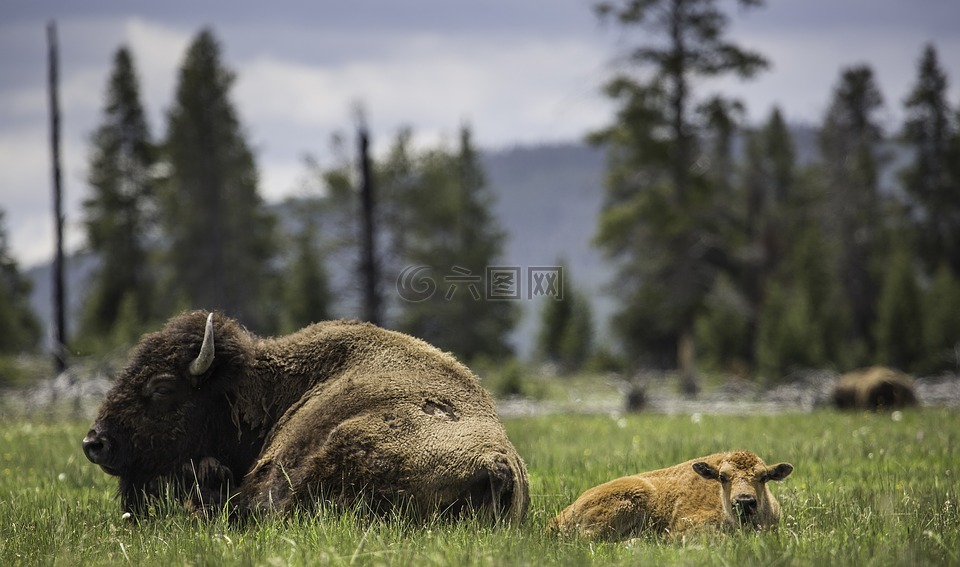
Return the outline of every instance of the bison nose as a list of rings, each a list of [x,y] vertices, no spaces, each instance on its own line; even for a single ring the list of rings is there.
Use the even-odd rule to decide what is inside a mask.
[[[514,480],[514,474],[509,465],[503,462],[496,462],[485,468],[481,469],[474,475],[470,498],[474,506],[485,507],[493,511],[495,515],[500,516],[505,515],[509,510],[513,502]]]
[[[757,509],[757,501],[755,497],[751,495],[740,495],[734,498],[734,505],[741,516],[749,516],[754,514]]]
[[[101,464],[109,453],[110,447],[110,443],[108,439],[95,430],[90,430],[81,443],[85,455],[93,464]]]
[[[487,466],[480,468],[466,480],[465,489],[453,504],[449,506],[445,513],[457,515],[465,510],[490,512],[496,518],[505,517],[513,503],[515,486],[514,472],[507,463],[495,462]]]

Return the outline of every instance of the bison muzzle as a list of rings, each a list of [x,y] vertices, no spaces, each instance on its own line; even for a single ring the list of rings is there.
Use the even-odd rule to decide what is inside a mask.
[[[144,336],[133,352],[130,362],[106,396],[96,420],[81,444],[88,459],[118,479],[123,510],[141,515],[156,498],[171,496],[193,509],[214,510],[224,506],[241,515],[259,511],[284,513],[321,504],[359,506],[380,513],[398,510],[421,517],[439,515],[459,517],[468,512],[494,518],[521,520],[529,504],[528,476],[522,460],[507,437],[488,393],[481,387],[475,375],[449,355],[413,337],[364,323],[337,321],[314,324],[289,336],[261,339],[225,315],[194,311],[173,318],[158,332]]]

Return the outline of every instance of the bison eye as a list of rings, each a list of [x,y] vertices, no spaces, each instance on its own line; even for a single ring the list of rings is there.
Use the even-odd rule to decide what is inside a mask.
[[[730,480],[728,475],[724,473],[720,473],[718,477],[720,482],[722,483],[726,483]]]
[[[151,398],[159,401],[168,400],[174,397],[178,392],[177,382],[175,378],[171,376],[163,376],[151,379],[148,383],[145,392]]]

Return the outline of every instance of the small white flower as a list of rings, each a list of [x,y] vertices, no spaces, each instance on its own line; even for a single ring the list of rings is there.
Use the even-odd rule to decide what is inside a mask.
[[[57,478],[58,478],[58,481],[64,481],[67,477],[65,473],[60,473]]]
[[[122,514],[121,519],[124,520],[128,521],[131,520],[132,516],[133,515],[129,512],[124,512],[126,513]]]
[[[703,416],[699,413],[694,413],[691,415],[691,419],[692,423],[697,424],[701,423],[702,417]]]
[[[898,410],[891,413],[891,419],[896,422],[898,422],[902,420],[903,416],[902,412]]]

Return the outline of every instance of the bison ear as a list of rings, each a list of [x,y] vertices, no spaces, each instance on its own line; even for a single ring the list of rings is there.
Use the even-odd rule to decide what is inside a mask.
[[[790,475],[793,471],[793,466],[788,463],[780,463],[773,466],[768,469],[765,475],[765,480],[781,481]]]
[[[190,363],[189,370],[191,376],[191,380],[196,387],[198,381],[196,378],[206,373],[213,364],[215,347],[214,346],[213,313],[211,312],[208,316],[206,321],[204,338],[198,356]]]
[[[703,461],[700,461],[693,463],[692,468],[698,475],[706,479],[711,480],[719,479],[719,473],[718,469]]]

